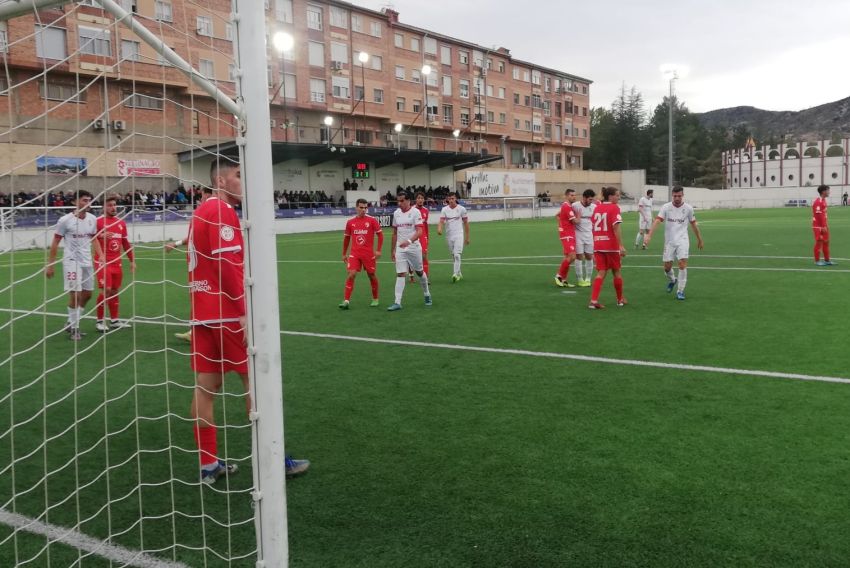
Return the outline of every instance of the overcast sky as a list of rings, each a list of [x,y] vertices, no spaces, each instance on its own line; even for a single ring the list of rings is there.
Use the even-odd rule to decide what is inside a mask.
[[[661,101],[669,86],[659,70],[662,63],[686,64],[690,73],[677,83],[677,93],[692,111],[699,112],[734,106],[748,105],[770,110],[800,110],[850,96],[850,0],[596,0],[592,1],[550,0],[511,2],[504,0],[392,0],[402,22],[486,46],[502,46],[511,50],[512,56],[593,80],[590,105],[609,107],[622,85],[635,86],[644,96],[649,110]],[[378,11],[388,3],[379,0],[350,0],[359,5]]]

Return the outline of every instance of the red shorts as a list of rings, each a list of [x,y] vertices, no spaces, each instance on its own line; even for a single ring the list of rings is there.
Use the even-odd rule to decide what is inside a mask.
[[[427,255],[428,245],[428,236],[426,235],[422,235],[418,240],[422,248],[422,251],[423,255]]]
[[[227,323],[192,326],[192,370],[196,372],[215,373],[224,373],[232,371],[242,374],[248,373],[247,348],[243,343],[244,331],[238,322],[227,322]]]
[[[96,271],[96,278],[99,289],[119,289],[121,286],[123,278],[123,271],[120,264],[112,264],[105,267],[101,265]]]
[[[619,252],[597,252],[594,252],[595,267],[597,271],[606,270],[619,270],[621,267],[621,256]]]
[[[815,241],[829,241],[829,231],[821,232],[821,228],[813,228],[813,230]]]
[[[374,273],[376,270],[376,259],[374,255],[370,257],[366,257],[351,255],[348,257],[347,266],[348,270],[360,272],[361,268],[368,273]]]
[[[560,239],[563,249],[564,255],[566,256],[570,254],[574,254],[576,251],[576,242],[574,237],[566,237]]]

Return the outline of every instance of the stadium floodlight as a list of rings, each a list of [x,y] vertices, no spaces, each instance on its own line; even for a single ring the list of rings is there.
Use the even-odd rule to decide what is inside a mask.
[[[428,141],[428,150],[430,151],[431,147],[430,130],[430,121],[428,117],[429,106],[428,101],[427,88],[428,76],[430,76],[432,69],[430,65],[426,63],[421,68],[421,73],[423,76],[422,82],[423,88],[423,111],[424,109],[423,119],[425,123],[426,131],[426,137]]]
[[[455,151],[457,154],[458,150],[458,141],[460,134],[460,129],[454,129],[452,133],[453,136],[455,140]]]
[[[394,130],[398,133],[400,133],[401,132],[403,127],[401,123],[397,123],[396,125],[395,123]]]
[[[324,118],[323,122],[324,122],[326,128],[327,138],[327,144],[328,148],[331,148],[331,127],[333,124],[334,120],[332,116],[329,115]],[[335,151],[334,147],[331,151]]]
[[[279,31],[274,34],[272,39],[275,50],[281,55],[292,50],[294,43],[294,39],[292,35],[285,32]]]
[[[674,82],[678,79],[686,77],[689,71],[688,66],[677,64],[664,64],[659,67],[663,77],[669,81],[668,112],[668,190],[667,201],[672,200],[674,147],[673,136],[673,119],[674,107],[673,103],[674,87]]]
[[[324,123],[326,126],[330,126],[333,124],[334,120],[332,116],[326,116],[324,119]]]
[[[362,104],[363,110],[363,129],[366,130],[366,108],[365,91],[366,87],[365,82],[365,67],[370,57],[369,53],[361,50],[358,55],[358,61],[360,62],[361,72],[361,81],[362,89],[359,104]]]

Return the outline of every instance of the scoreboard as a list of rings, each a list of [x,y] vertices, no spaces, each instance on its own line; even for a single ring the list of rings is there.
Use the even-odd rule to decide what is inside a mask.
[[[352,167],[352,178],[357,179],[370,179],[370,171],[368,163],[355,163]]]

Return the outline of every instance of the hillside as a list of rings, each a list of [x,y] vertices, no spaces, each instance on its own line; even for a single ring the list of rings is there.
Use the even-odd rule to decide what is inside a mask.
[[[844,99],[796,112],[792,111],[768,111],[749,106],[744,106],[714,110],[704,113],[694,113],[708,130],[720,126],[732,131],[741,125],[759,141],[774,138],[778,140],[784,135],[791,134],[794,139],[812,141],[835,136],[850,137],[850,97]]]

